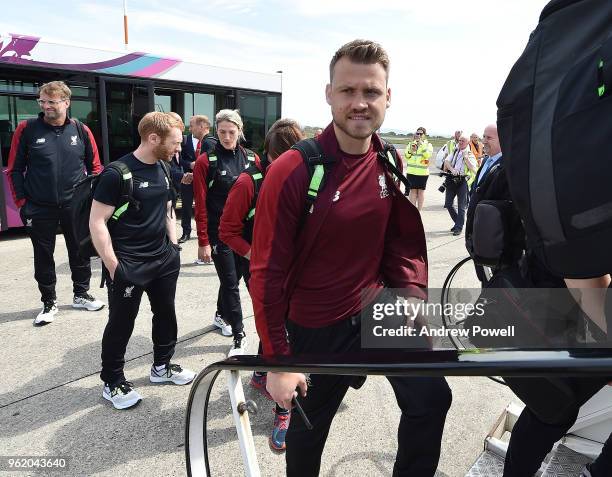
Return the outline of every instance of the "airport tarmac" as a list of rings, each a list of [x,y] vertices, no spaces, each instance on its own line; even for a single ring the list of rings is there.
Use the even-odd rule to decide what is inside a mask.
[[[32,327],[33,320],[40,308],[39,295],[33,276],[33,255],[30,241],[23,232],[0,235],[1,268],[0,273],[0,362],[4,363],[0,388],[0,455],[0,475],[8,475],[6,456],[51,456],[67,459],[64,475],[144,475],[148,477],[186,476],[184,449],[185,413],[190,387],[151,385],[147,379],[152,358],[150,307],[145,297],[126,355],[126,375],[144,398],[139,407],[119,412],[101,397],[102,384],[99,378],[101,336],[107,319],[107,309],[95,313],[71,309],[72,289],[64,239],[58,234],[55,256],[58,280],[57,288],[60,311],[54,323],[43,327]],[[334,421],[323,457],[321,476],[391,476],[396,447],[396,435],[399,413],[391,387],[384,377],[370,377],[360,390],[350,390]],[[176,304],[179,327],[179,339],[174,360],[183,366],[198,371],[226,356],[232,341],[212,328],[218,285],[214,267],[193,265],[197,252],[197,240],[192,239],[183,246]],[[482,450],[485,436],[507,404],[518,399],[505,387],[482,377],[448,378],[453,394],[453,403],[446,421],[439,470],[439,476],[463,477]],[[442,208],[443,196],[437,189],[443,180],[432,175],[428,183],[423,219],[426,231],[430,269],[430,287],[441,287],[449,268],[466,256],[462,236],[454,237],[449,231],[452,224],[446,210]],[[209,413],[212,417],[209,444],[213,476],[239,476],[244,474],[224,378],[220,378],[213,389]],[[270,452],[268,440],[273,418],[273,405],[248,385],[250,372],[242,375],[246,396],[258,403],[259,413],[251,419],[258,459],[262,476],[284,476],[284,456]],[[241,294],[250,351],[256,352],[257,342],[250,300],[246,290],[241,284]],[[91,293],[106,302],[106,291],[98,288],[101,262],[94,260]],[[476,278],[465,272],[466,287]]]

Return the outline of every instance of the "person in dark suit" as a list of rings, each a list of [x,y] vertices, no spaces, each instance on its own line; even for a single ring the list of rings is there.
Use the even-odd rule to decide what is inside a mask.
[[[178,242],[183,243],[190,239],[193,201],[193,169],[197,158],[200,154],[209,152],[213,150],[217,142],[215,138],[210,135],[210,121],[208,117],[204,115],[196,115],[191,117],[190,122],[190,134],[185,137],[182,148],[180,163],[185,174],[182,179],[180,188],[182,200],[182,217],[181,222],[183,233]]]

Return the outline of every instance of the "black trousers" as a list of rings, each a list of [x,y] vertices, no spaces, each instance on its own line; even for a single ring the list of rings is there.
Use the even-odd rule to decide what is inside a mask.
[[[191,230],[192,210],[194,197],[193,188],[193,184],[181,184],[181,198],[182,202],[181,221],[182,230],[184,235],[191,233],[192,229]]]
[[[242,277],[242,268],[239,266],[241,257],[236,254],[224,243],[217,239],[215,240],[211,239],[212,257],[220,283],[219,294],[221,301],[221,310],[218,310],[225,321],[231,325],[234,337],[243,332],[243,318],[240,299],[239,286],[239,281]]]
[[[576,421],[580,407],[601,389],[611,378],[556,378],[552,379],[538,378],[505,378],[508,385],[526,405],[515,425],[511,435],[504,468],[504,477],[527,477],[535,474],[547,454],[556,442],[563,437]],[[594,476],[612,476],[612,444],[609,438],[600,457],[594,463]],[[600,473],[595,472],[600,469]]]
[[[85,293],[89,290],[89,284],[91,276],[90,260],[81,258],[78,253],[78,245],[72,229],[71,209],[67,207],[42,207],[28,202],[20,211],[21,218],[26,227],[33,245],[34,259],[34,276],[41,294],[41,301],[56,300],[56,279],[54,255],[57,227],[61,225],[67,248],[73,284],[73,293],[77,295]]]
[[[441,441],[446,414],[451,404],[451,392],[444,378],[430,378],[388,377],[401,411],[400,425],[397,432],[398,448],[393,472],[393,476],[428,477],[434,476],[439,460]],[[332,421],[348,389],[356,381],[354,376],[311,375],[307,398],[298,398],[306,414],[313,425],[313,430],[308,430],[299,416],[294,414],[286,438],[286,455],[287,477],[309,477],[319,475],[322,454]],[[336,325],[315,329],[305,328],[288,321],[287,326],[293,353],[335,353],[360,351],[360,323],[348,319]]]
[[[177,322],[175,310],[175,295],[180,266],[179,252],[172,244],[163,258],[145,262],[135,262],[121,259],[113,280],[107,279],[109,320],[104,331],[102,342],[102,370],[100,376],[105,383],[114,384],[124,380],[125,351],[133,330],[136,317],[144,291],[148,296],[153,314],[152,323],[152,333],[154,365],[168,364],[173,355],[177,339]]]

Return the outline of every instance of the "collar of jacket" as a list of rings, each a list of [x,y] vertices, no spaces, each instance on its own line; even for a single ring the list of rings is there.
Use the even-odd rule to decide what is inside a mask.
[[[332,122],[327,126],[323,132],[317,139],[321,145],[325,154],[333,157],[337,157],[342,154],[340,147],[337,140]],[[383,150],[383,144],[378,134],[374,133],[371,138],[372,144],[375,151],[378,152]]]

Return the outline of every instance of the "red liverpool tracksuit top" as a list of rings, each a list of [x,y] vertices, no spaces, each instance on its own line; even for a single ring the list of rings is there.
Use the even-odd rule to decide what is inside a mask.
[[[303,327],[316,328],[328,326],[358,313],[361,309],[362,290],[385,286],[405,289],[406,294],[426,299],[427,273],[427,259],[423,226],[418,211],[403,195],[396,183],[376,155],[384,147],[378,135],[373,135],[370,149],[363,155],[349,155],[340,150],[332,124],[317,138],[326,156],[336,158],[336,163],[327,175],[326,183],[318,196],[310,214],[306,210],[306,195],[310,181],[309,173],[299,152],[292,149],[283,154],[269,167],[258,198],[251,254],[251,274],[250,289],[257,328],[265,355],[291,355],[286,336],[285,319],[290,320]]]

